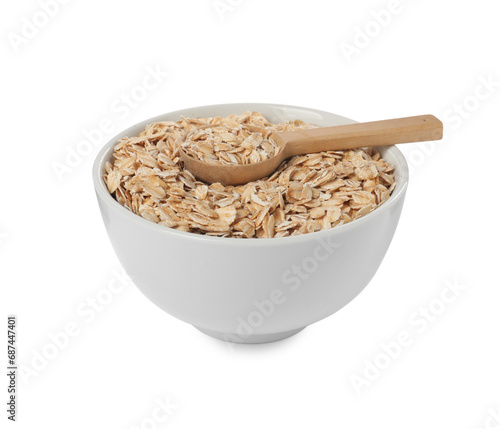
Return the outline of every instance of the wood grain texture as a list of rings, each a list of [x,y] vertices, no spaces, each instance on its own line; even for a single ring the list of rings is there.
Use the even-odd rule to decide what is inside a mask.
[[[441,121],[432,115],[422,115],[418,116],[337,126],[277,133],[273,134],[282,141],[286,157],[308,153],[312,153],[330,150],[344,150],[354,148],[382,146],[404,143],[437,140],[441,139],[443,134],[443,125]]]

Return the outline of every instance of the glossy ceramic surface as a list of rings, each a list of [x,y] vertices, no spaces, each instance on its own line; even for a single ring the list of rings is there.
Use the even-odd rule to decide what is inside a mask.
[[[322,126],[352,123],[349,119],[324,111],[285,105],[243,103],[196,107],[169,113],[144,121],[124,131],[109,141],[97,155],[93,169],[93,179],[102,216],[112,245],[125,270],[144,295],[169,314],[194,326],[206,334],[223,340],[247,343],[259,343],[280,340],[298,332],[307,326],[333,314],[356,297],[371,280],[381,263],[393,237],[402,209],[408,181],[408,166],[401,152],[394,146],[381,148],[382,157],[396,166],[397,187],[387,202],[373,212],[360,219],[333,229],[300,236],[268,239],[242,239],[211,237],[178,231],[150,222],[124,208],[109,194],[102,178],[105,163],[111,159],[114,145],[120,137],[137,135],[148,123],[164,120],[177,120],[182,116],[216,116],[253,110],[261,112],[272,122],[299,119]]]

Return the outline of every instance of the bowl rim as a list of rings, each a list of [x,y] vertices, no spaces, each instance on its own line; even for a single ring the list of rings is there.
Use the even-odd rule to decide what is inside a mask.
[[[105,143],[96,156],[92,168],[92,176],[95,190],[98,197],[107,207],[142,227],[167,236],[173,234],[178,237],[206,243],[211,242],[215,244],[252,246],[276,244],[297,243],[313,239],[320,240],[326,237],[345,232],[372,220],[395,205],[404,196],[408,185],[409,171],[407,162],[402,152],[394,145],[380,147],[389,151],[396,159],[396,169],[399,170],[400,179],[388,200],[369,214],[345,224],[329,229],[301,235],[283,237],[250,239],[231,237],[220,237],[181,231],[158,224],[145,219],[129,210],[116,201],[109,192],[102,176],[105,164],[104,160],[120,138],[127,135],[131,129],[138,127],[145,128],[148,124],[165,120],[165,115],[184,115],[191,110],[228,107],[243,108],[248,105],[248,110],[258,110],[258,106],[265,106],[271,108],[287,108],[303,110],[322,115],[334,115],[338,117],[355,123],[357,121],[329,112],[300,106],[271,103],[250,103],[227,103],[198,106],[165,113],[149,118],[134,124],[115,135]]]

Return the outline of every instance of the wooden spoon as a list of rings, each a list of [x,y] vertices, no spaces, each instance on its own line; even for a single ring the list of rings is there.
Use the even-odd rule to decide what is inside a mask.
[[[196,159],[189,155],[181,148],[180,153],[185,166],[195,177],[209,183],[219,182],[223,185],[236,185],[248,183],[271,175],[283,160],[292,156],[325,151],[392,145],[398,143],[405,143],[436,140],[440,140],[443,135],[443,125],[441,121],[432,115],[417,116],[370,122],[284,132],[273,132],[270,137],[280,146],[280,150],[276,156],[257,163],[242,165],[223,165],[213,164]],[[263,130],[257,127],[253,127],[255,131]]]

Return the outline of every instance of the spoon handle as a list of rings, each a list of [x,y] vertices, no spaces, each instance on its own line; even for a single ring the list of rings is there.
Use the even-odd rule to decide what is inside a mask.
[[[282,144],[287,157],[291,156],[330,150],[342,150],[354,148],[392,145],[398,143],[405,143],[436,140],[441,139],[443,134],[443,125],[441,121],[432,115],[417,116],[371,122],[351,124],[286,132],[273,133],[278,139],[282,139]]]

